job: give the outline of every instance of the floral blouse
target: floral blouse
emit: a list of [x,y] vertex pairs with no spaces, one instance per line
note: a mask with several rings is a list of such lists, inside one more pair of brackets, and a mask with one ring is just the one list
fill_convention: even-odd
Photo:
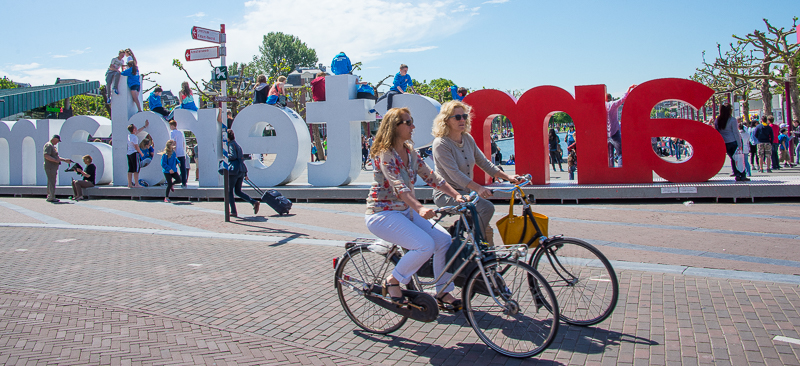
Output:
[[403,211],[410,207],[400,199],[399,195],[403,192],[414,194],[414,185],[418,175],[431,187],[438,189],[445,183],[444,179],[427,166],[416,150],[405,149],[409,157],[408,167],[404,164],[400,156],[394,149],[382,153],[375,157],[373,163],[375,167],[374,174],[375,181],[372,185],[367,198],[367,207],[366,214],[369,215],[384,211]]

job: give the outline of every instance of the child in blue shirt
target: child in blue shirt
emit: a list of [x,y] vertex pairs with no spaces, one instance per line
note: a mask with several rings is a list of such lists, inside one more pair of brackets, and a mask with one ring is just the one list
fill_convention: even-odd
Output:
[[131,95],[140,113],[142,110],[141,105],[139,101],[140,81],[140,77],[138,68],[133,60],[127,63],[128,68],[120,74],[127,77],[127,84],[130,90]]
[[167,185],[164,202],[169,203],[169,195],[170,191],[174,191],[173,184],[181,182],[181,178],[178,172],[178,161],[175,149],[176,144],[174,140],[170,140],[165,144],[165,149],[162,153],[162,157],[161,161],[162,171],[166,179]]
[[351,73],[352,69],[351,62],[348,56],[343,52],[341,52],[335,56],[332,61],[331,66],[331,72],[335,75],[340,75],[347,74]]
[[160,87],[156,87],[153,92],[149,95],[148,100],[150,110],[154,112],[158,113],[165,117],[169,116],[169,112],[164,109],[162,102],[162,93],[163,89]]
[[392,108],[393,96],[397,94],[404,94],[408,92],[408,89],[410,89],[415,93],[417,93],[413,86],[413,82],[411,78],[407,73],[408,69],[408,65],[402,64],[400,66],[400,70],[395,76],[393,81],[393,85],[388,92],[381,96],[376,102],[376,104],[380,102],[383,98],[388,98],[387,103],[387,110]]

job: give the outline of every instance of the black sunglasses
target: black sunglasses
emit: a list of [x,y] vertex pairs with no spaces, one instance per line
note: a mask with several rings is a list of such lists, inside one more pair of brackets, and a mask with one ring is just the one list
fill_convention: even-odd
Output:
[[462,120],[462,119],[466,121],[469,117],[469,115],[467,114],[463,114],[459,115],[458,114],[450,116],[452,117],[456,117],[454,118],[458,121]]
[[414,125],[414,121],[412,116],[410,120],[401,121],[396,124],[398,126],[404,123],[409,126]]

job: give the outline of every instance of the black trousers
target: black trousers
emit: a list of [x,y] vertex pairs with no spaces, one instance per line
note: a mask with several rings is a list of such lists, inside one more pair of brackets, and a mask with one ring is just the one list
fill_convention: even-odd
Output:
[[179,163],[180,175],[180,179],[181,185],[187,185],[188,173],[186,162],[186,158],[187,157],[183,156],[181,157],[177,157]]
[[165,198],[169,198],[169,194],[174,184],[180,182],[180,177],[177,172],[170,173],[166,172],[168,173],[164,173],[165,178],[167,183],[167,185],[165,193]]

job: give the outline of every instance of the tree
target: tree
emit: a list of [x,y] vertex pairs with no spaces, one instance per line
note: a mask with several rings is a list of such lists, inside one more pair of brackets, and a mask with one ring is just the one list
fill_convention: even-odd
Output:
[[[758,72],[752,66],[760,61],[753,54],[753,50],[747,50],[742,43],[735,45],[731,43],[730,48],[723,56],[721,44],[717,44],[718,56],[713,63],[708,63],[703,52],[703,68],[698,68],[692,79],[701,82],[715,90],[719,94],[713,98],[718,98],[727,93],[733,93],[735,101],[737,95],[740,96],[745,111],[749,111],[749,97],[754,85],[752,79],[747,78],[753,76]],[[745,112],[744,118],[746,122],[750,123],[750,118],[749,113]]]
[[278,77],[293,70],[298,67],[313,67],[318,61],[317,55],[315,50],[307,47],[298,37],[280,32],[271,32],[263,36],[262,44],[259,47],[260,55],[254,56],[252,65],[256,74],[262,74],[266,75],[270,83]]
[[10,89],[17,88],[17,84],[15,83],[11,80],[4,76],[0,81],[0,90],[5,89]]
[[414,88],[418,93],[436,100],[440,103],[443,103],[452,100],[450,88],[454,84],[451,80],[442,78],[437,78],[428,83],[424,79],[421,83],[416,80],[412,80]]
[[[106,104],[103,96],[80,95],[69,97],[74,116],[82,115],[99,116],[110,118],[110,114],[106,108]],[[54,103],[56,107],[61,108],[65,106],[67,98]]]
[[[782,27],[778,28],[771,25],[767,19],[762,19],[767,27],[767,32],[756,30],[743,37],[732,35],[741,44],[752,47],[762,55],[761,63],[750,66],[759,70],[758,74],[748,78],[761,80],[762,101],[765,103],[761,114],[769,114],[771,110],[771,92],[769,88],[769,82],[783,83],[783,77],[789,77],[791,87],[790,91],[793,119],[800,119],[800,98],[798,98],[798,86],[797,82],[798,66],[800,62],[800,45],[789,41],[789,36],[797,33],[797,17],[794,17],[791,29],[787,31]],[[772,64],[783,65],[773,71]]]

